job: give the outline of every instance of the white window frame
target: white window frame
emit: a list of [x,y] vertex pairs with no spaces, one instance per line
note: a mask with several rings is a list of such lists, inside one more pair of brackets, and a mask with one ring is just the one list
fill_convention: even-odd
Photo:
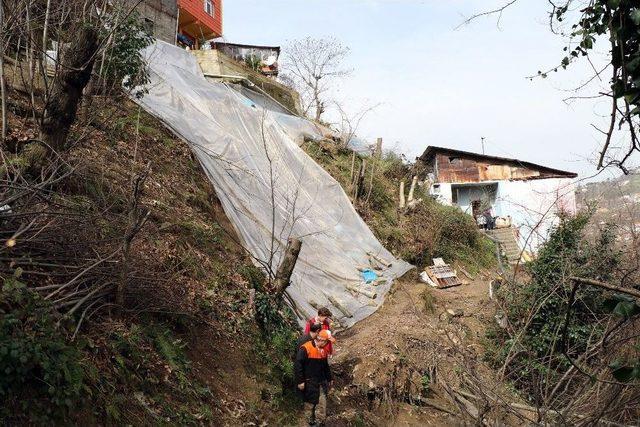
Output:
[[[204,0],[204,12],[213,17],[215,17],[215,6],[213,0]],[[208,6],[209,8],[211,10],[208,10]]]

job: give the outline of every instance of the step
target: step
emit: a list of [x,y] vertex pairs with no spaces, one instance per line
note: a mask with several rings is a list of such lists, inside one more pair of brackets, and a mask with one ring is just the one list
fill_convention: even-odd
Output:
[[493,234],[489,233],[488,235],[494,238],[499,239],[515,239],[515,235],[512,233],[497,233]]
[[518,250],[519,252],[520,248],[519,245],[518,245],[515,243],[510,243],[506,244],[503,244],[504,248],[507,250]]
[[498,233],[509,232],[513,232],[514,229],[512,228],[496,228],[489,230],[485,230],[486,232],[491,233]]
[[495,239],[501,240],[504,239],[511,239],[509,240],[515,239],[515,235],[512,233],[498,233],[494,234],[488,233],[487,235]]

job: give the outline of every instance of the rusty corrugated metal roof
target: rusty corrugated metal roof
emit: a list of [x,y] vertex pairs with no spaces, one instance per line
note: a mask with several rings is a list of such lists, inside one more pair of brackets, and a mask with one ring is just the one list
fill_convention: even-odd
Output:
[[423,154],[418,159],[428,163],[434,158],[436,154],[440,154],[452,156],[471,158],[479,160],[488,160],[503,164],[515,165],[527,168],[570,178],[575,178],[579,175],[573,172],[561,170],[518,159],[495,156],[443,147],[432,146],[428,146]]

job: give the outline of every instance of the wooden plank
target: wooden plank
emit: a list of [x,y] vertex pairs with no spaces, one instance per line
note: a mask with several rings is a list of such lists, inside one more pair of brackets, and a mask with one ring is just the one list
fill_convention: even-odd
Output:
[[456,275],[455,271],[452,270],[449,266],[439,267],[432,266],[427,268],[438,278],[451,277],[455,277]]
[[425,270],[428,276],[432,281],[438,285],[438,288],[446,288],[461,285],[462,283],[457,276],[456,272],[452,269],[450,265],[444,263],[442,259],[434,259],[434,264],[438,264],[429,267]]
[[448,265],[444,262],[443,258],[433,258],[432,261],[434,266],[444,266]]

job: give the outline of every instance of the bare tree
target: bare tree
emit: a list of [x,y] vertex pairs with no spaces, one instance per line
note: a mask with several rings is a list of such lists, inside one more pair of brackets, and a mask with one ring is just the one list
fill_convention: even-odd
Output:
[[[98,108],[91,111],[85,123],[78,123],[76,117],[83,93],[91,77],[101,80],[109,78],[118,84],[109,92],[103,92],[107,103],[126,95],[122,88],[123,73],[119,70],[96,74],[94,64],[100,56],[118,63],[137,58],[134,54],[115,49],[111,34],[137,28],[117,16],[136,18],[132,13],[135,6],[122,1],[91,0],[83,2],[75,0],[61,2],[24,0],[8,0],[0,10],[0,86],[2,113],[2,143],[0,147],[0,201],[3,232],[8,239],[1,251],[0,276],[7,277],[19,267],[19,277],[52,304],[52,308],[67,317],[80,313],[76,334],[82,322],[102,307],[113,305],[110,300],[122,304],[126,284],[136,280],[131,244],[147,220],[148,212],[141,203],[142,187],[147,173],[135,175],[134,192],[123,197],[131,200],[129,212],[118,219],[120,223],[129,225],[123,231],[123,238],[107,242],[95,231],[95,221],[112,215],[108,208],[98,213],[74,211],[74,203],[68,203],[66,186],[75,179],[84,180],[93,175],[85,167],[89,162],[74,159],[70,154],[71,150],[83,141],[91,139],[95,130],[107,128]],[[24,120],[14,131],[6,127],[8,114]],[[26,128],[34,136],[24,141],[17,139]],[[53,277],[50,282],[43,281],[41,277]],[[6,262],[15,257],[17,263]]]
[[350,114],[336,101],[334,105],[339,114],[339,123],[337,123],[337,127],[340,134],[340,140],[343,146],[347,147],[349,143],[355,136],[362,120],[370,113],[380,106],[381,104],[366,105],[355,113]]
[[[610,2],[606,0],[549,0],[549,23],[550,31],[566,38],[565,55],[558,64],[544,71],[540,71],[528,78],[540,77],[545,78],[552,72],[567,68],[573,63],[584,57],[593,70],[593,74],[572,91],[577,93],[594,81],[602,82],[610,75],[609,88],[585,95],[567,97],[566,101],[570,99],[588,99],[603,98],[610,102],[611,108],[609,115],[610,119],[604,128],[591,124],[604,137],[597,161],[597,170],[611,166],[618,167],[625,175],[630,173],[629,165],[631,156],[640,152],[639,122],[640,116],[639,78],[640,70],[636,65],[640,59],[639,39],[640,17],[637,12],[637,2]],[[513,5],[519,0],[504,0],[499,7],[477,13],[464,20],[459,27],[470,23],[478,18],[492,16],[497,17],[497,23],[499,27],[503,12]],[[596,68],[590,57],[596,43],[608,45],[607,62],[604,67]],[[624,144],[619,154],[612,143],[615,133],[621,134]]]
[[337,40],[333,38],[319,39],[308,37],[301,40],[293,40],[287,45],[284,58],[285,79],[294,83],[295,88],[301,93],[303,111],[306,116],[313,116],[316,121],[320,121],[328,103],[327,94],[334,80],[347,76],[352,71],[344,67],[343,62],[349,52],[349,48],[344,46]]

